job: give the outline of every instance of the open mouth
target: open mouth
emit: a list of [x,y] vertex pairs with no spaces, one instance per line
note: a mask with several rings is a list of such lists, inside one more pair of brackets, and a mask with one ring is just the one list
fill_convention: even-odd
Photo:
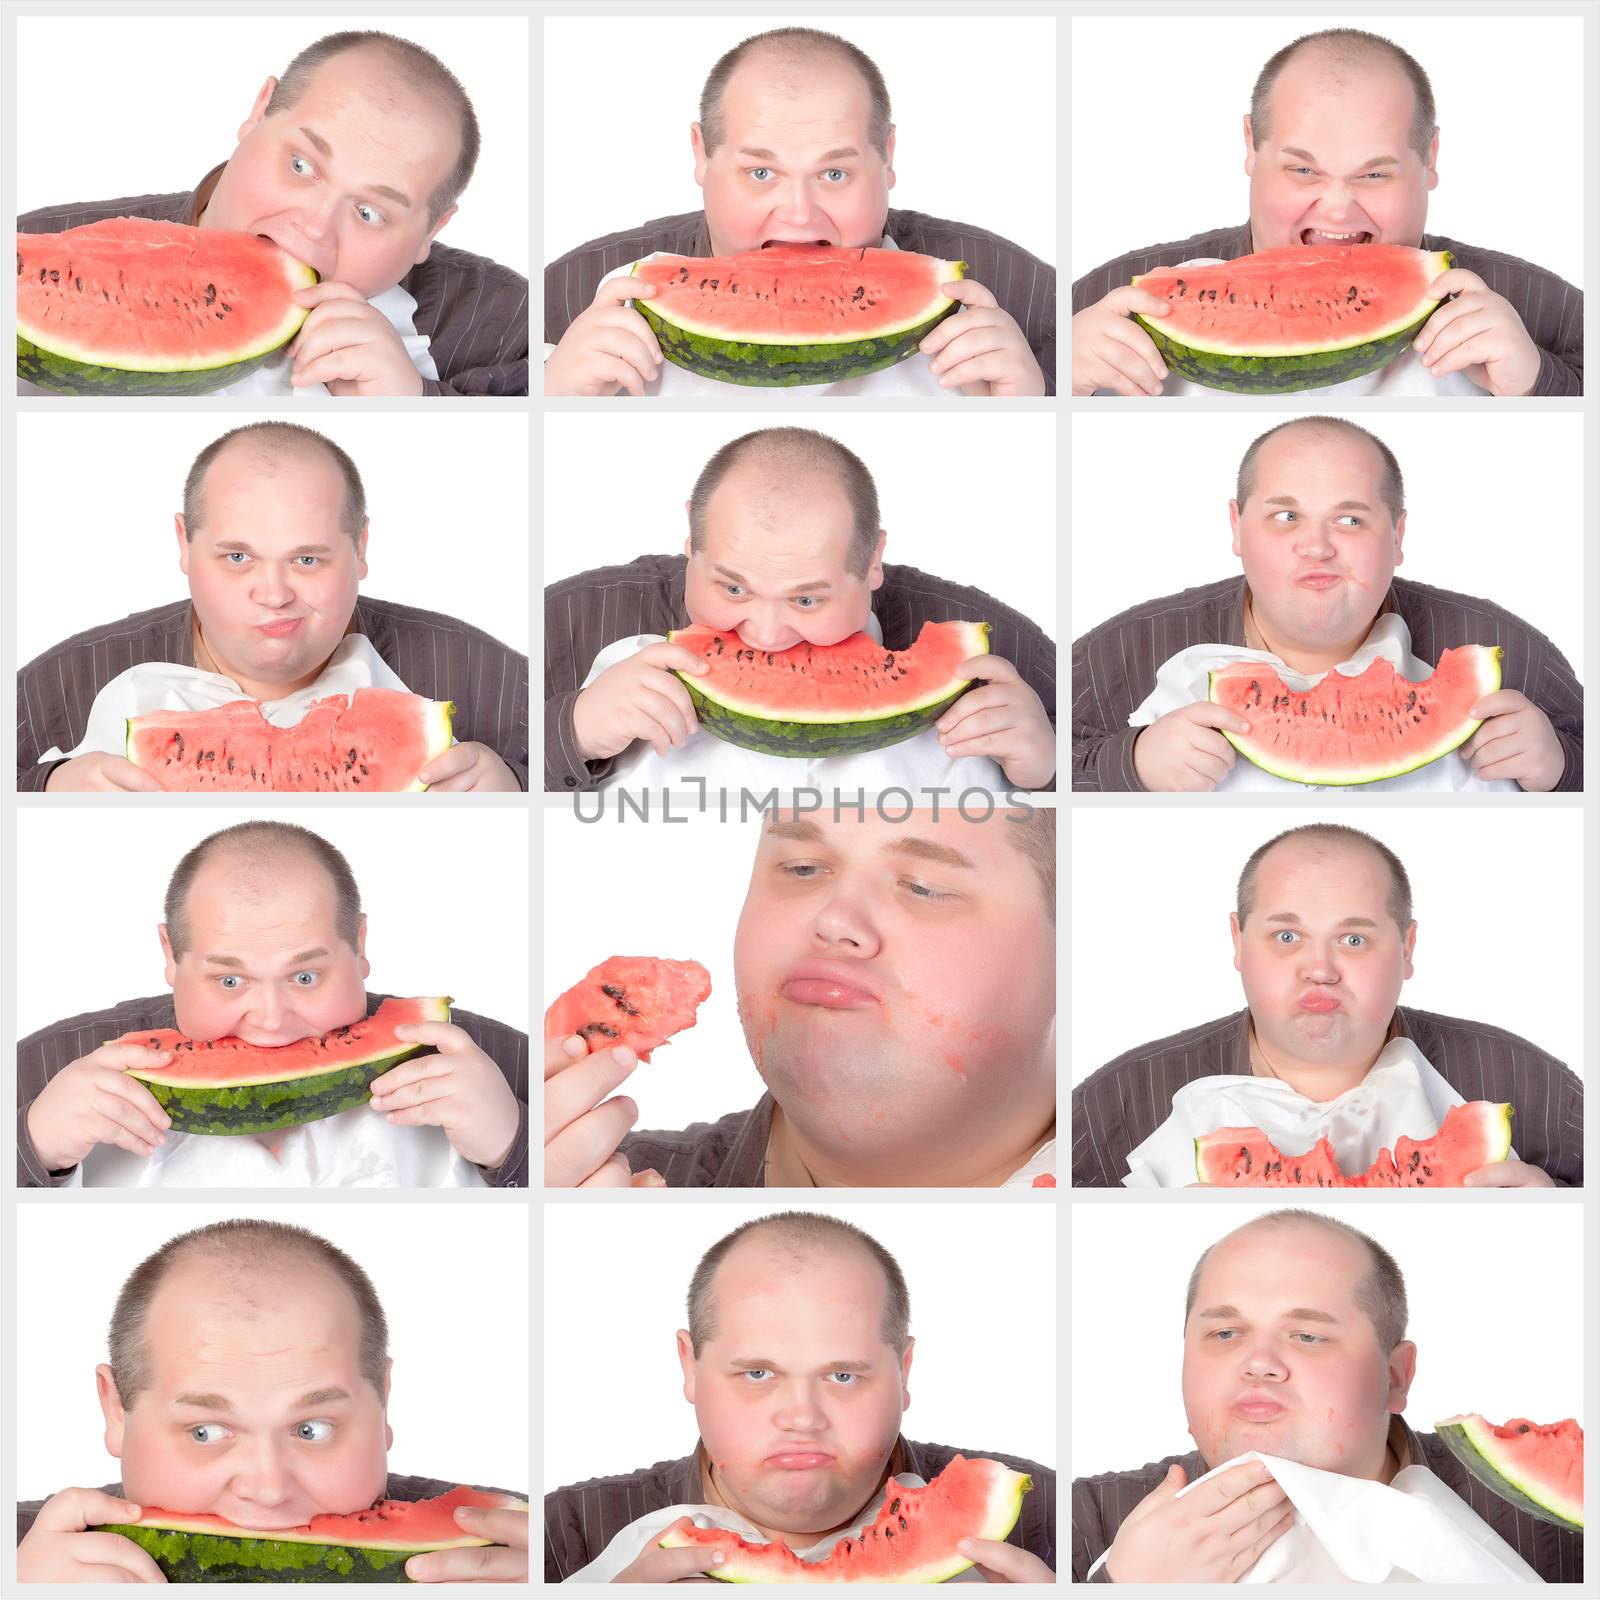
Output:
[[1331,233],[1313,228],[1301,229],[1300,240],[1303,245],[1352,245],[1369,244],[1373,242],[1375,236],[1369,231],[1362,231]]
[[774,247],[797,248],[828,248],[832,247],[832,241],[824,239],[799,240],[791,239],[768,239],[763,242],[761,248],[765,249]]

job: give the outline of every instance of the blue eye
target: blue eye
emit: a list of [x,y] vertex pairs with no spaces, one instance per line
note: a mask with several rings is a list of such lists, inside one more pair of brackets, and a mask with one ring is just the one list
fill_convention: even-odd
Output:
[[335,1425],[327,1419],[314,1419],[298,1424],[295,1431],[296,1437],[306,1442],[322,1442],[332,1435]]
[[1290,945],[1298,939],[1298,934],[1292,929],[1280,929],[1273,934],[1273,941],[1281,945]]
[[823,869],[817,864],[802,862],[780,863],[780,871],[789,876],[805,881]]
[[374,207],[364,204],[359,204],[356,208],[357,215],[370,226],[380,226],[387,220],[384,214]]
[[1343,937],[1348,947],[1358,949],[1364,947],[1367,942],[1366,936],[1351,932]]
[[213,1434],[217,1437],[225,1436],[227,1430],[217,1424],[200,1424],[188,1429],[189,1435],[195,1443],[207,1444],[215,1442],[214,1437],[204,1436]]
[[217,980],[219,987],[226,991],[231,992],[242,984],[242,978],[235,974],[224,974],[219,976]]
[[836,1372],[830,1376],[839,1381],[840,1386],[854,1386],[861,1375],[853,1372]]
[[291,155],[289,163],[291,170],[298,176],[306,176],[315,171],[310,162],[300,154],[296,153]]
[[763,182],[767,176],[771,175],[771,169],[763,168],[750,169],[749,176],[757,182]]
[[297,563],[301,564],[304,570],[313,570],[322,564],[322,557],[311,555],[303,555],[295,558]]
[[745,592],[740,585],[725,582],[722,586],[725,592],[731,597],[737,598]]
[[835,168],[836,169],[829,169],[824,173],[824,177],[836,183],[844,181],[848,175],[844,170]]
[[240,566],[250,559],[249,555],[245,552],[239,551],[229,551],[224,553],[224,560],[226,564]]
[[798,596],[793,600],[796,607],[802,609],[815,609],[820,602],[817,596]]
[[739,1375],[743,1378],[754,1381],[758,1381],[770,1375],[770,1369],[747,1369]]
[[292,981],[298,986],[305,987],[313,986],[318,981],[318,974],[310,971],[302,971],[295,974]]

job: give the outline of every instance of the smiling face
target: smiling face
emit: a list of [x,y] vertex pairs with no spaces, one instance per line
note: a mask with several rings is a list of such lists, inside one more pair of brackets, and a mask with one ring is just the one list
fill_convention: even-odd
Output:
[[124,1410],[108,1365],[96,1369],[109,1450],[122,1461],[123,1494],[142,1505],[216,1514],[251,1529],[303,1526],[313,1515],[363,1510],[384,1493],[389,1432],[383,1400],[360,1370],[360,1323],[353,1295],[333,1274],[297,1255],[243,1266],[210,1254],[182,1259],[168,1270],[150,1304],[144,1331],[149,1382]]
[[218,670],[256,698],[274,700],[314,681],[349,628],[361,579],[367,574],[365,527],[355,541],[342,528],[345,482],[335,463],[321,450],[264,451],[247,442],[226,446],[211,463],[203,480],[200,525],[191,529],[181,514],[175,518],[180,570],[186,575],[204,643]]
[[782,814],[764,827],[735,939],[734,962],[740,1014],[751,1056],[787,1119],[813,1153],[884,1183],[971,1182],[1042,1135],[1054,1120],[1054,931],[1035,870],[1006,833],[1015,826],[999,814],[979,823],[950,812],[917,812],[904,824],[843,813],[840,819]]
[[1409,142],[1415,103],[1413,87],[1403,71],[1379,54],[1340,64],[1314,49],[1300,52],[1284,66],[1271,91],[1267,138],[1256,149],[1249,116],[1244,119],[1253,249],[1258,252],[1281,246],[1379,243],[1418,247],[1426,221],[1428,192],[1436,186],[1437,134],[1425,163]]
[[1290,839],[1270,849],[1258,865],[1252,906],[1242,929],[1236,912],[1230,918],[1236,959],[1258,1040],[1272,1066],[1345,1070],[1369,1067],[1382,1049],[1403,982],[1411,976],[1416,923],[1399,928],[1389,907],[1390,873],[1384,859],[1366,845]]
[[751,1519],[768,1537],[797,1536],[790,1541],[801,1546],[855,1518],[881,1482],[909,1398],[910,1342],[903,1358],[882,1338],[886,1285],[882,1269],[866,1250],[847,1245],[778,1244],[763,1229],[734,1244],[712,1279],[713,1331],[695,1358],[687,1330],[677,1335],[686,1398],[693,1405],[715,1487],[725,1502]]
[[1288,1219],[1246,1226],[1217,1243],[1205,1260],[1184,1334],[1182,1389],[1189,1429],[1209,1469],[1252,1449],[1341,1474],[1372,1479],[1384,1477],[1389,1416],[1403,1411],[1415,1365],[1415,1347],[1407,1341],[1382,1350],[1372,1315],[1357,1300],[1371,1270],[1371,1255],[1360,1242],[1313,1223]]
[[712,252],[719,255],[758,249],[771,242],[819,243],[846,246],[879,246],[886,224],[888,190],[894,185],[892,130],[883,155],[870,143],[871,99],[866,83],[850,62],[825,52],[796,57],[758,47],[741,62],[727,82],[721,99],[720,141],[708,155],[699,122],[692,127],[696,182],[702,186]]
[[208,202],[200,226],[266,235],[325,279],[348,283],[369,299],[398,283],[413,265],[426,259],[433,237],[455,212],[453,206],[433,223],[428,200],[459,158],[460,130],[456,117],[440,98],[408,83],[377,50],[358,48],[334,56],[315,69],[295,104],[266,115],[277,80],[268,79],[238,136],[239,141]]
[[850,499],[837,473],[814,467],[799,469],[756,452],[743,457],[720,482],[706,506],[700,551],[686,541],[685,602],[692,623],[737,632],[748,647],[777,651],[800,643],[833,644],[865,628],[871,609],[871,593],[883,584],[881,532],[867,572],[857,575],[848,565],[855,520]]
[[1383,499],[1383,461],[1371,442],[1345,431],[1305,425],[1275,433],[1258,451],[1247,502],[1230,501],[1233,552],[1241,559],[1256,622],[1269,646],[1293,667],[1300,652],[1315,657],[1334,650],[1352,653],[1366,637],[1389,590],[1395,568],[1401,563],[1406,513],[1395,520]]
[[254,860],[220,847],[205,860],[190,884],[183,915],[188,939],[181,954],[175,956],[168,927],[159,930],[179,1031],[199,1041],[235,1036],[257,1046],[279,1046],[323,1034],[361,1019],[367,1013],[364,981],[370,969],[364,955],[365,918],[361,921],[355,949],[340,936],[337,897],[329,872],[305,850],[283,849]]

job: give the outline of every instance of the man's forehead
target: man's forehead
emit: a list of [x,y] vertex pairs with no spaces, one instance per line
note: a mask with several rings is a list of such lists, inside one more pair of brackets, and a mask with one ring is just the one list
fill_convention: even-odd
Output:
[[[354,49],[332,56],[313,71],[295,105],[273,114],[281,127],[298,131],[307,126],[333,149],[334,157],[400,165],[441,175],[456,159],[460,133],[443,98],[412,79],[379,49]],[[387,175],[377,171],[364,175],[377,182]],[[409,194],[414,206],[425,196]]]
[[[1404,71],[1380,51],[1345,57],[1311,49],[1295,56],[1282,68],[1270,91],[1268,132],[1276,145],[1304,147],[1310,137],[1317,157],[1354,165],[1373,155],[1403,156],[1408,128],[1415,109],[1415,90]],[[1351,101],[1360,103],[1360,118],[1351,116]]]
[[840,128],[854,132],[849,142],[864,153],[868,148],[866,133],[871,111],[871,94],[861,73],[846,59],[830,51],[787,55],[772,50],[756,50],[739,63],[724,87],[721,107],[728,147],[736,151],[740,145],[771,146],[776,139],[807,147],[810,154],[824,154],[825,145],[837,144]]
[[1241,1228],[1218,1242],[1207,1255],[1196,1283],[1196,1311],[1224,1302],[1239,1306],[1281,1299],[1284,1305],[1305,1303],[1309,1285],[1318,1285],[1322,1303],[1336,1302],[1355,1288],[1366,1270],[1362,1252],[1356,1242],[1331,1229],[1299,1219],[1287,1218],[1267,1225]]
[[1346,482],[1369,486],[1382,479],[1382,459],[1374,445],[1341,429],[1290,428],[1267,440],[1256,453],[1255,476],[1258,492],[1272,494],[1285,487],[1291,491],[1307,483],[1333,489]]
[[914,856],[956,867],[971,868],[977,865],[973,857],[985,850],[989,829],[998,824],[962,818],[957,814],[941,811],[936,821],[931,811],[915,811],[905,823],[870,817],[864,820],[852,814],[807,816],[796,812],[779,810],[768,814],[763,824],[763,841],[778,844],[813,844],[820,847],[877,854]]

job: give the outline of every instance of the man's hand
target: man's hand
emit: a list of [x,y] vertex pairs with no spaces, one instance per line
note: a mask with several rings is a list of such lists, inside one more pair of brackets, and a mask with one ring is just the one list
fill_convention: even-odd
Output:
[[586,1041],[577,1034],[545,1041],[544,1142],[546,1187],[631,1187],[630,1163],[617,1147],[638,1118],[637,1104],[625,1095],[606,1098],[638,1065],[636,1054],[626,1046],[606,1047],[589,1054]]
[[397,1024],[395,1035],[403,1041],[432,1046],[438,1053],[408,1059],[372,1081],[370,1106],[396,1125],[427,1125],[441,1127],[452,1147],[465,1159],[486,1168],[495,1168],[505,1159],[515,1139],[520,1116],[516,1098],[499,1067],[460,1027],[442,1021]]
[[574,732],[581,757],[587,761],[611,758],[640,738],[651,744],[658,755],[665,756],[670,748],[681,748],[699,728],[694,706],[684,685],[670,669],[677,668],[703,677],[711,668],[699,656],[679,645],[665,642],[650,645],[608,669],[579,694],[573,705]]
[[289,380],[296,387],[321,382],[334,396],[421,396],[424,384],[395,328],[355,287],[331,279],[295,292],[295,303],[313,308],[289,349],[294,362]]
[[968,396],[1043,396],[1046,391],[1044,376],[1018,323],[1000,307],[992,291],[971,279],[942,283],[941,292],[964,308],[945,319],[920,342],[919,351],[932,357],[931,368],[944,388],[958,387]]
[[1234,766],[1238,753],[1217,729],[1228,728],[1239,733],[1248,733],[1249,723],[1230,709],[1202,700],[1167,712],[1139,733],[1133,747],[1133,760],[1136,773],[1145,790],[1156,792],[1201,792],[1213,790]]
[[1526,1162],[1509,1160],[1487,1165],[1466,1175],[1463,1180],[1464,1187],[1556,1187],[1553,1179],[1541,1169]]
[[161,792],[161,785],[151,776],[123,757],[106,753],[94,752],[67,760],[50,773],[45,786],[47,792]]
[[91,1528],[136,1521],[142,1514],[141,1506],[89,1488],[67,1488],[44,1502],[27,1536],[17,1545],[17,1578],[20,1583],[70,1583],[78,1585],[108,1583],[166,1583],[166,1577],[151,1556],[134,1541],[116,1533],[86,1531]]
[[1565,771],[1566,754],[1548,716],[1519,691],[1502,689],[1483,697],[1470,710],[1470,716],[1486,719],[1459,752],[1469,762],[1476,776],[1485,780],[1514,779],[1524,791],[1544,792],[1554,789]]
[[48,1171],[62,1171],[77,1165],[98,1144],[114,1144],[139,1157],[149,1157],[163,1142],[172,1122],[148,1087],[122,1070],[127,1067],[159,1067],[172,1060],[171,1052],[133,1044],[110,1043],[73,1062],[54,1075],[27,1111],[26,1126],[36,1151]]
[[1055,1583],[1056,1575],[1037,1555],[1002,1541],[968,1537],[958,1541],[958,1553],[970,1558],[989,1583]]
[[1056,738],[1039,695],[1024,681],[1010,662],[991,654],[968,659],[955,669],[958,677],[983,680],[984,686],[965,693],[934,723],[947,757],[988,756],[1000,764],[1008,780],[1019,789],[1040,789],[1049,783],[1056,771]]
[[429,792],[520,792],[521,788],[516,776],[493,750],[480,742],[468,742],[455,745],[431,761],[418,776],[428,786]]
[[643,398],[645,385],[658,377],[664,360],[655,334],[643,317],[625,302],[649,298],[656,293],[654,285],[626,274],[603,279],[590,306],[574,319],[544,365],[544,386],[546,396],[608,397],[622,390],[637,398]]
[[1463,268],[1451,268],[1433,281],[1428,292],[1430,298],[1457,296],[1439,307],[1430,317],[1412,345],[1426,369],[1435,379],[1462,370],[1473,384],[1498,397],[1527,396],[1536,382],[1541,356],[1511,302],[1491,290],[1480,276]]
[[[634,1561],[609,1581],[616,1583],[663,1583],[705,1581],[703,1574],[711,1568],[723,1564],[724,1556],[720,1550],[712,1551],[693,1545],[670,1549],[661,1549],[658,1538],[652,1538]],[[661,1533],[662,1538],[675,1527],[694,1527],[693,1518],[684,1516]]]
[[1174,1498],[1187,1481],[1183,1468],[1174,1462],[1165,1479],[1132,1510],[1119,1529],[1106,1560],[1110,1575],[1115,1583],[1183,1582],[1236,1582],[1290,1525],[1294,1508],[1261,1461],[1249,1461],[1220,1474],[1179,1500]]
[[1169,303],[1134,285],[1119,287],[1095,304],[1072,316],[1071,395],[1081,398],[1103,389],[1122,396],[1159,395],[1169,371],[1152,339],[1132,318],[1133,313],[1155,318],[1169,314]]
[[405,1565],[406,1576],[415,1582],[526,1582],[529,1574],[529,1514],[521,1511],[458,1507],[454,1515],[464,1533],[494,1541],[488,1545],[441,1550],[410,1558]]

